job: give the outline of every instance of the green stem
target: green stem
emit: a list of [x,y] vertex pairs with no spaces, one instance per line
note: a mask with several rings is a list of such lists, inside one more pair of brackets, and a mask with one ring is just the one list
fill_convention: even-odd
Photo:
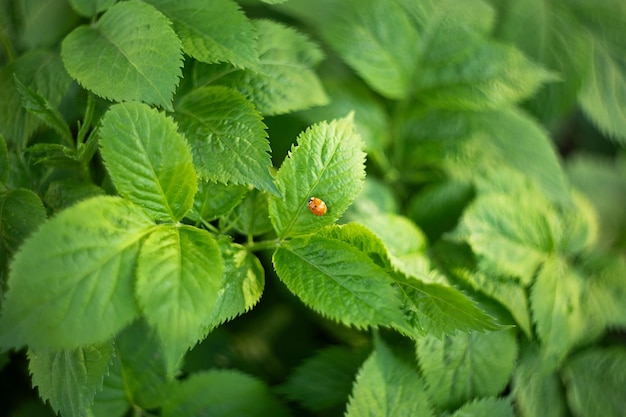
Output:
[[278,239],[273,239],[271,240],[261,241],[257,242],[253,242],[245,244],[245,246],[249,252],[255,252],[263,250],[272,249],[274,249],[279,246],[279,242],[280,243]]

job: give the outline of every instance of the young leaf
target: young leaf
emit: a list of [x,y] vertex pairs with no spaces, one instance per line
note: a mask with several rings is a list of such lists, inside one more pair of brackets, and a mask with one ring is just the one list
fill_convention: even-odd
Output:
[[233,370],[212,370],[214,371],[198,372],[182,382],[170,394],[168,403],[163,408],[163,417],[193,417],[201,415],[227,417],[231,416],[264,417],[285,417],[289,415],[288,410],[273,397],[268,387],[254,378]]
[[197,181],[190,150],[184,138],[178,133],[176,124],[162,113],[141,103],[123,103],[113,105],[102,119],[102,126],[99,132],[101,151],[106,166],[118,192],[123,196],[145,208],[157,221],[179,221],[191,209],[197,188]]
[[224,271],[223,284],[219,291],[215,306],[209,318],[204,321],[203,325],[206,329],[206,333],[224,322],[248,311],[256,305],[262,296],[265,282],[265,272],[258,258],[246,250],[243,246],[219,239],[218,244],[224,259]]
[[143,2],[133,0],[118,3],[105,12],[94,25],[78,27],[65,38],[62,44],[62,56],[66,67],[71,76],[87,89],[104,98],[116,101],[141,101],[171,110],[173,93],[181,75],[182,58],[180,41],[171,27],[169,20],[152,6]]
[[251,184],[259,189],[276,193],[276,188],[269,170],[271,166],[270,148],[261,116],[250,102],[237,91],[219,86],[195,89],[183,98],[176,107],[175,117],[190,143],[196,168],[200,176],[213,181],[238,184]]
[[297,237],[281,246],[274,252],[273,261],[277,274],[290,290],[306,304],[322,314],[347,325],[352,325],[357,327],[402,325],[405,321],[400,309],[400,301],[389,276],[366,255],[348,244],[337,240],[316,236]]
[[362,366],[356,378],[355,384],[347,410],[346,417],[361,417],[374,416],[403,417],[418,416],[431,417],[435,415],[430,404],[425,385],[417,370],[395,356],[379,337],[375,341],[375,350]]
[[589,330],[586,326],[585,312],[582,305],[585,287],[582,277],[562,259],[557,257],[551,257],[544,264],[537,276],[530,295],[531,308],[538,335],[543,344],[544,356],[548,359],[553,360],[555,365],[565,358],[568,352],[584,337]]
[[476,417],[513,417],[514,415],[513,408],[509,399],[503,398],[494,398],[490,397],[475,400],[464,405],[453,413],[451,417],[465,417],[469,416]]
[[359,368],[366,358],[367,351],[363,350],[356,351],[343,347],[331,347],[318,352],[313,357],[309,358],[293,372],[279,389],[291,400],[297,401],[310,410],[320,412],[336,410],[340,413],[345,406],[352,389],[353,380]]
[[624,414],[624,399],[626,383],[626,349],[620,346],[606,348],[596,347],[581,352],[569,359],[563,371],[563,376],[567,389],[567,397],[568,403],[574,415],[587,416],[595,416],[618,417]]
[[111,341],[96,345],[91,345],[70,350],[50,351],[39,352],[30,350],[28,354],[29,360],[29,371],[32,376],[33,385],[38,387],[39,394],[43,401],[48,401],[53,409],[62,415],[87,416],[85,411],[93,401],[95,395],[102,387],[103,379],[108,370],[114,351]]
[[28,139],[41,124],[41,120],[22,107],[22,98],[17,89],[15,82],[15,76],[26,86],[46,99],[52,108],[57,108],[70,83],[71,79],[63,67],[63,63],[57,54],[40,50],[28,52],[14,61],[0,69],[0,132],[8,143],[17,144],[21,147],[25,147]]
[[523,348],[520,360],[513,376],[513,395],[520,417],[534,417],[540,415],[546,417],[566,417],[566,406],[561,381],[558,374],[547,370],[548,366],[544,364],[538,350],[535,346],[530,345]]
[[[352,116],[327,123],[323,122],[315,125],[298,136],[298,146],[293,149],[276,174],[276,184],[282,197],[272,197],[269,202],[270,217],[278,236],[282,238],[315,231],[333,223],[342,215],[361,189],[364,176],[364,154],[361,150],[362,146],[359,136],[355,133]],[[326,204],[328,212],[322,216],[317,216],[308,211],[307,204],[311,197],[321,198]]]
[[202,220],[206,221],[210,221],[228,213],[242,201],[248,190],[247,186],[237,185],[228,185],[198,178],[198,190],[195,196],[193,208],[186,216],[197,222]]
[[320,62],[323,56],[318,46],[302,34],[293,29],[271,21],[261,20],[253,23],[258,34],[259,64],[257,68],[234,71],[218,66],[212,66],[205,71],[204,77],[211,79],[218,78],[217,83],[234,88],[250,99],[261,114],[268,116],[288,113],[328,103],[328,99],[320,81],[312,69]]
[[173,22],[174,28],[181,40],[184,52],[199,61],[208,63],[229,62],[237,67],[246,68],[253,68],[257,65],[258,57],[256,49],[256,32],[254,27],[241,10],[238,4],[231,0],[213,0],[209,2],[197,0],[183,2],[172,0],[148,0],[148,2],[157,8]]
[[163,405],[172,384],[166,369],[166,360],[161,341],[155,331],[143,320],[137,320],[121,332],[115,339],[116,356],[114,360],[119,367],[119,374],[123,382],[123,392],[128,401],[145,409],[152,409]]
[[27,344],[34,349],[70,349],[89,344],[102,342],[115,334],[138,315],[133,292],[133,282],[139,243],[153,226],[153,221],[143,210],[129,202],[116,197],[96,197],[69,208],[44,224],[22,245],[12,264],[0,324],[0,344],[5,347],[20,347]]
[[453,409],[467,401],[479,396],[497,396],[506,386],[514,369],[517,353],[517,348],[514,331],[507,330],[498,332],[461,334],[454,336],[444,336],[443,340],[431,335],[418,340],[417,347],[418,358],[426,383],[428,391],[435,405],[447,409]]
[[164,225],[151,232],[141,247],[137,263],[137,272],[136,295],[138,303],[150,325],[156,328],[163,341],[168,371],[173,372],[174,367],[186,350],[195,343],[201,326],[210,315],[215,307],[222,284],[224,265],[218,245],[208,232],[189,226],[174,226]]

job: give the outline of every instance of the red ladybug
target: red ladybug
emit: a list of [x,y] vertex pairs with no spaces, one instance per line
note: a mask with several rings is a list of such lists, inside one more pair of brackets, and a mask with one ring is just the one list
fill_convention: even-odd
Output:
[[321,216],[325,214],[327,212],[327,208],[326,203],[322,200],[316,197],[312,197],[309,199],[308,206],[310,212],[317,216]]

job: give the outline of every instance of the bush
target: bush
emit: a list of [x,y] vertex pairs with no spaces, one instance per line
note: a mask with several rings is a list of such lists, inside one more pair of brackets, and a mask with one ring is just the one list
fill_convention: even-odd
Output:
[[626,298],[626,160],[621,148],[626,142],[626,2],[614,0],[565,2],[473,0],[289,0],[88,1],[2,3],[3,49],[0,59],[0,148],[2,283],[0,340],[5,412],[13,415],[113,416],[136,415],[189,416],[445,416],[620,416],[624,414]]

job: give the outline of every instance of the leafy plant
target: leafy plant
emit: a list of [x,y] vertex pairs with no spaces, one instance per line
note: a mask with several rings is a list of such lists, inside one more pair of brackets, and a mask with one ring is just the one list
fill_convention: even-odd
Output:
[[[616,0],[594,2],[405,0],[175,1],[165,0],[0,2],[3,49],[0,56],[0,188],[1,272],[0,359],[9,415],[117,416],[134,415],[193,416],[373,415],[380,416],[621,416],[626,376],[626,273],[625,160],[621,148],[626,142],[625,4]],[[312,196],[325,202],[326,212],[308,210]],[[29,380],[40,399],[19,383],[8,388],[10,379]]]

